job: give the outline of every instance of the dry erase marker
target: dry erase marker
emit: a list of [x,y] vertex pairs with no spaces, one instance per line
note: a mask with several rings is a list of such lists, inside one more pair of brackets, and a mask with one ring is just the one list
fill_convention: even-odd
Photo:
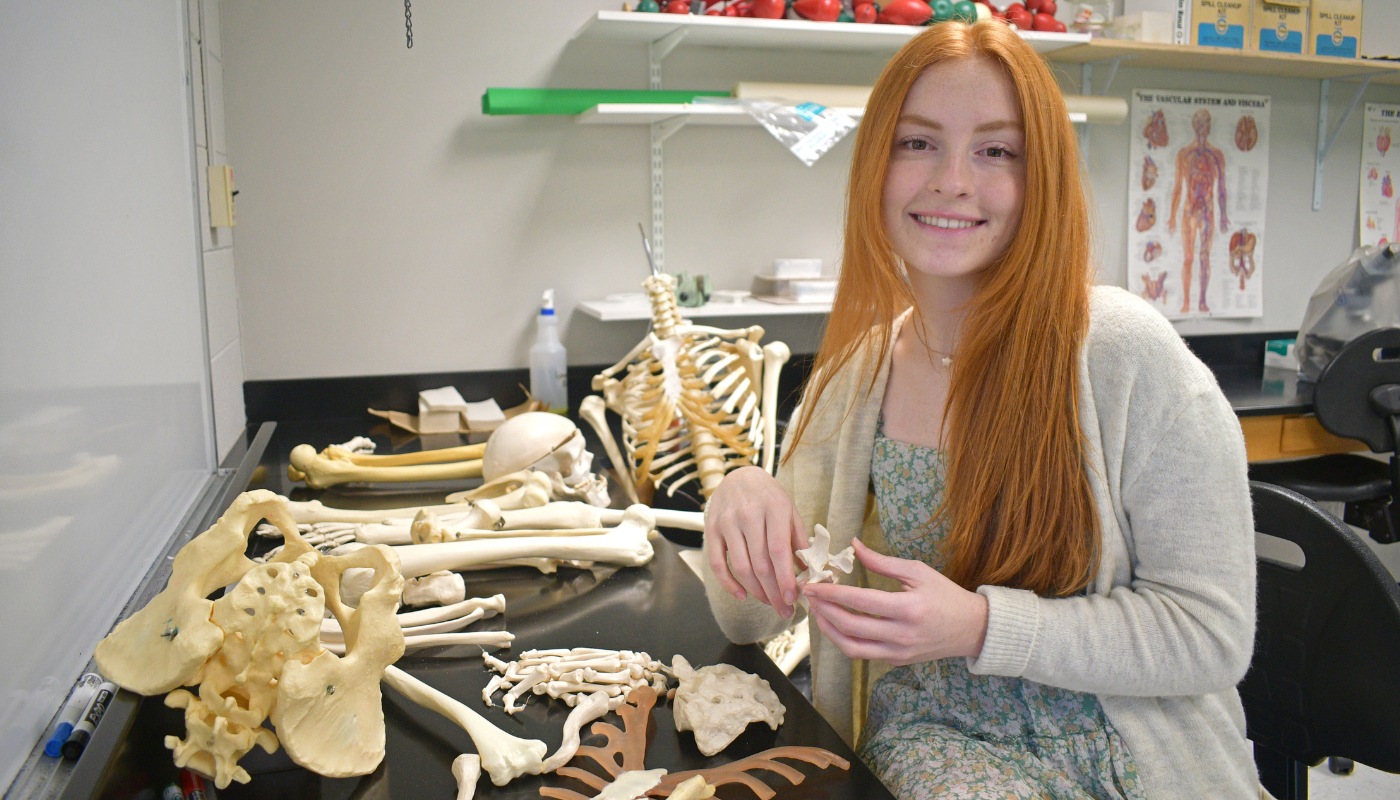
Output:
[[82,753],[95,728],[100,721],[117,689],[117,685],[105,680],[97,689],[79,721],[61,748],[62,755],[69,760],[76,760]]
[[207,788],[203,776],[184,768],[180,774],[180,782],[184,800],[208,800]]
[[74,689],[60,715],[60,720],[52,735],[45,744],[44,750],[45,756],[57,758],[62,754],[62,747],[68,738],[79,718],[101,681],[101,677],[93,673],[86,673],[79,681],[78,686]]

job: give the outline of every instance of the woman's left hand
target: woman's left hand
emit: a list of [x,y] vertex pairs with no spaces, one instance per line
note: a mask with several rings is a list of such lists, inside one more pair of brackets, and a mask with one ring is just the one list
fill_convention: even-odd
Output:
[[962,656],[975,658],[980,654],[987,629],[988,603],[984,596],[965,590],[923,562],[882,555],[855,540],[856,556],[869,571],[900,581],[904,591],[892,592],[826,583],[805,585],[803,591],[810,603],[812,615],[821,631],[848,657],[879,660],[898,665]]

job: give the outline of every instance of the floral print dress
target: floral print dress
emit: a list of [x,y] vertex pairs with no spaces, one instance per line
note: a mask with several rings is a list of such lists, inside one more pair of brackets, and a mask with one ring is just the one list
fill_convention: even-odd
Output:
[[[951,798],[955,800],[1065,800],[1087,798],[1120,798],[1140,800],[1145,796],[1128,750],[1105,716],[1095,695],[1056,688],[1017,678],[971,674],[961,657],[897,667],[880,678],[873,688],[860,748],[861,757],[900,800]],[[882,423],[877,432],[871,471],[882,529],[893,555],[939,566],[944,529],[926,525],[941,502],[944,486],[943,451],[886,438]]]

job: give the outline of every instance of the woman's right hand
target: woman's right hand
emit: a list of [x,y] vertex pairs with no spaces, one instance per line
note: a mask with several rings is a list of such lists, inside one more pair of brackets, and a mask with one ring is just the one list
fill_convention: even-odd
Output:
[[727,474],[710,498],[705,513],[705,537],[708,547],[710,565],[721,586],[740,601],[750,595],[773,608],[784,617],[791,617],[798,590],[794,568],[794,551],[808,547],[805,525],[792,500],[777,481],[762,468],[752,466],[738,469]]

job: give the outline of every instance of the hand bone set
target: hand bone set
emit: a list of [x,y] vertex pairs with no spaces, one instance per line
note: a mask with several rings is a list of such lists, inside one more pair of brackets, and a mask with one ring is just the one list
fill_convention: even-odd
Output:
[[[665,484],[668,496],[691,480],[698,480],[701,495],[707,499],[729,469],[758,463],[772,473],[775,447],[778,376],[791,353],[781,341],[759,347],[764,330],[759,326],[730,330],[692,324],[680,317],[671,275],[653,275],[643,283],[653,307],[652,330],[624,359],[593,378],[593,389],[604,394],[583,399],[579,414],[595,429],[613,463],[620,482],[633,502],[649,502],[651,491]],[[621,416],[625,460],[606,422],[604,407]]]
[[591,472],[593,455],[586,450],[583,435],[574,423],[561,416],[544,412],[526,412],[512,417],[493,432],[486,443],[395,455],[374,455],[354,451],[335,444],[318,453],[311,445],[297,445],[290,454],[289,478],[319,489],[347,483],[405,482],[484,478],[488,483],[523,470],[536,470],[548,478],[545,488],[550,499],[584,501],[596,506],[609,505],[606,478]]
[[496,672],[481,694],[488,707],[494,707],[493,694],[504,690],[503,707],[508,715],[522,710],[515,702],[529,693],[558,699],[573,707],[593,693],[600,692],[607,696],[607,710],[615,710],[623,703],[631,690],[649,685],[660,694],[666,691],[666,668],[647,654],[588,648],[525,651],[517,661],[507,663],[484,653],[484,662]]

